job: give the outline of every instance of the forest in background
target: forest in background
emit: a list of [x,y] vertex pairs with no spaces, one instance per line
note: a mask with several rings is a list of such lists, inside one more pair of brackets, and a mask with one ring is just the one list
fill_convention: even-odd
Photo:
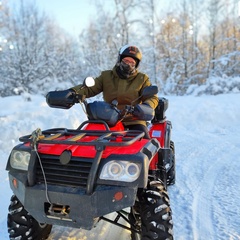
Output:
[[98,14],[89,22],[88,26],[79,33],[78,38],[63,30],[57,22],[40,9],[34,2],[30,4],[21,0],[18,8],[12,9],[7,0],[2,0],[0,6],[0,96],[3,97],[25,93],[45,95],[49,90],[62,89],[79,84],[88,76],[96,77],[104,70],[112,68],[116,62],[119,48],[124,45],[130,43],[137,45],[143,51],[143,59],[140,66],[140,70],[148,74],[152,83],[158,85],[162,94],[169,95],[183,95],[190,94],[194,91],[198,93],[217,94],[227,92],[240,92],[240,22],[239,9],[240,4],[238,0],[179,0],[176,5],[170,9],[164,9],[160,7],[161,1],[151,0],[111,0],[111,9],[105,7],[104,1],[94,1]]

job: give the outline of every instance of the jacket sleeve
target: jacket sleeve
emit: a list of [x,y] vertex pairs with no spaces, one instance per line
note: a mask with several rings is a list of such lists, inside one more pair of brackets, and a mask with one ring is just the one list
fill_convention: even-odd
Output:
[[[158,94],[154,95],[154,96],[143,101],[143,103],[146,103],[147,104],[154,109],[157,107],[159,100],[158,96],[156,95]],[[148,86],[151,86],[152,85],[148,76],[146,75],[144,76],[145,80],[142,87],[142,92],[144,88]]]
[[95,85],[91,87],[88,87],[82,88],[82,84],[75,86],[70,89],[73,89],[77,94],[84,95],[88,98],[91,97],[92,97],[102,92],[103,90],[103,80],[102,73],[100,76],[94,79],[95,81]]

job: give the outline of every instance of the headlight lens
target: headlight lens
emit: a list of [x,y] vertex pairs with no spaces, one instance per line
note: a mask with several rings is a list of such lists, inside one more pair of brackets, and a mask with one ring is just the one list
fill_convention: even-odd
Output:
[[122,165],[116,162],[111,162],[108,167],[108,170],[107,170],[110,176],[114,178],[119,177],[121,174],[123,170],[123,169]]
[[130,162],[126,161],[117,161],[113,160],[105,164],[100,174],[100,179],[116,181],[132,182],[136,180],[139,176],[141,171],[141,164],[137,163]]
[[28,171],[28,167],[30,159],[30,153],[25,151],[14,150],[11,152],[10,161],[11,167],[15,169],[24,170]]

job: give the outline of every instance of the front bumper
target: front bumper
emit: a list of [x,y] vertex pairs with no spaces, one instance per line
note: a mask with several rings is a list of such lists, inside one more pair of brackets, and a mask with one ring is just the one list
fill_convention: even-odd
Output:
[[50,224],[70,227],[87,229],[89,230],[94,227],[100,216],[103,216],[109,213],[121,210],[134,204],[137,192],[137,187],[110,186],[102,185],[97,186],[93,193],[89,195],[86,195],[85,190],[77,187],[70,187],[47,185],[47,192],[44,184],[36,185],[31,187],[27,187],[24,174],[14,173],[9,173],[10,186],[14,193],[19,199],[24,206],[24,207],[38,222]]

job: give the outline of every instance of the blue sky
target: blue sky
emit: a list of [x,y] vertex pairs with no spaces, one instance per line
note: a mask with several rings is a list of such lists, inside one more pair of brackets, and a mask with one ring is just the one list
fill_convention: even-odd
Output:
[[[69,32],[76,36],[80,33],[83,28],[87,27],[89,21],[96,16],[96,1],[94,0],[22,0],[26,3],[32,3],[36,2],[36,5],[48,15],[57,21],[61,27],[65,29]],[[105,8],[111,9],[111,3],[115,0],[97,0],[97,2],[103,3]],[[161,6],[160,10],[169,3],[164,0],[159,0],[158,4]],[[13,6],[17,6],[20,2],[20,0],[8,0]],[[179,0],[171,0],[175,2]]]
[[[94,1],[88,0],[23,0],[26,2],[36,2],[37,6],[42,10],[46,12],[49,16],[53,17],[59,24],[63,28],[74,35],[78,35],[84,27],[86,27],[90,19],[93,18],[96,12]],[[9,0],[13,5],[17,4],[21,1],[17,0]]]
[[53,16],[57,21],[60,25],[60,26],[69,31],[78,34],[81,30],[83,28],[87,25],[88,22],[91,17],[94,17],[95,9],[95,5],[88,0],[36,0],[38,6],[51,16]]

